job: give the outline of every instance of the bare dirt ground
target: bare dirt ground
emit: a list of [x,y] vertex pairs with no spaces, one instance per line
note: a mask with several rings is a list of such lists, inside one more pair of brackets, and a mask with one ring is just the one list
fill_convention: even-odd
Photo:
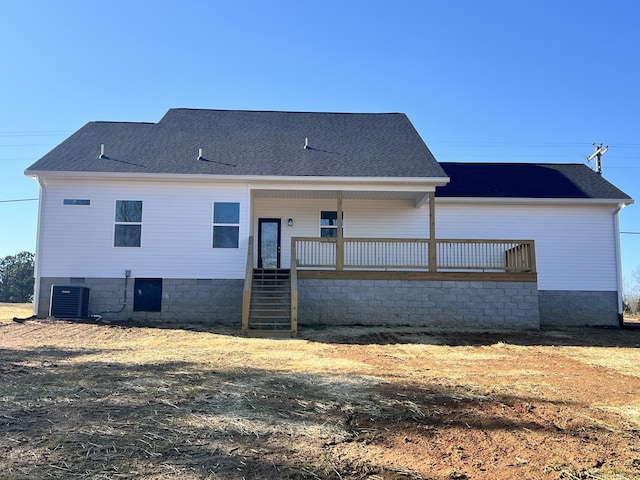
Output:
[[415,328],[360,328],[302,329],[297,340],[246,339],[229,327],[148,328],[85,324],[50,320],[11,321],[13,316],[26,317],[31,313],[22,305],[0,305],[0,479],[78,478],[95,479],[261,479],[640,479],[640,329],[577,329],[524,332],[436,332]]

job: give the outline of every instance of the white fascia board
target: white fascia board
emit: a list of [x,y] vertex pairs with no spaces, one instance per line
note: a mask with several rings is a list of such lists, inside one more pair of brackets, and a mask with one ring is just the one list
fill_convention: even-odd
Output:
[[621,199],[565,198],[518,198],[496,197],[438,197],[436,193],[436,203],[445,204],[474,204],[517,205],[598,205],[617,206],[622,205],[626,206],[634,203],[634,199]]
[[438,186],[443,186],[449,183],[449,177],[343,177],[297,176],[286,177],[282,176],[254,176],[252,177],[232,177],[235,178],[246,179],[257,186],[270,185],[275,189],[279,189],[285,186],[289,185],[293,188],[299,188],[300,184],[311,185],[315,184],[342,185],[348,185],[351,187],[356,184],[373,185],[405,185],[420,186],[434,188]]
[[353,190],[359,183],[364,189],[371,185],[392,187],[401,185],[414,187],[418,186],[426,191],[431,191],[436,187],[445,185],[450,182],[450,177],[344,177],[322,176],[271,176],[237,175],[178,174],[150,173],[98,172],[32,171],[25,171],[25,175],[35,178],[66,178],[73,179],[77,178],[101,180],[110,179],[123,181],[158,180],[174,180],[204,182],[249,183],[259,188],[270,189],[300,189],[306,185],[315,189],[330,189],[335,190],[337,185],[344,185]]
[[425,192],[431,192],[435,191],[435,185],[431,184],[402,183],[388,182],[373,182],[363,183],[337,182],[301,182],[293,183],[270,183],[252,182],[250,185],[252,190],[271,190],[294,191],[310,190],[319,191],[338,191],[342,190],[355,191],[392,191]]

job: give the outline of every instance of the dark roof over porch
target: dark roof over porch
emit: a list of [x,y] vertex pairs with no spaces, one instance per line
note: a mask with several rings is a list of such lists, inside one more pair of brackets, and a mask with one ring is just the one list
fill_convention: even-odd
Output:
[[[67,172],[141,174],[180,174],[246,176],[275,176],[447,178],[442,169],[405,114],[399,113],[323,113],[182,109],[170,109],[158,123],[105,122],[91,122],[87,124],[27,169],[26,173]],[[104,145],[104,157],[100,156],[101,145]]]
[[442,162],[441,165],[451,179],[449,184],[436,190],[436,197],[489,197],[550,199],[552,198],[632,200],[629,196],[610,183],[602,176],[583,164],[542,164],[520,163],[464,163]]

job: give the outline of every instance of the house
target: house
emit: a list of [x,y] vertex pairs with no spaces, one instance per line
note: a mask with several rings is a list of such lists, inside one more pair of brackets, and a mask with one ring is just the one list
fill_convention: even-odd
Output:
[[36,273],[35,311],[40,317],[50,316],[55,287],[88,287],[88,312],[111,320],[157,322],[218,322],[237,325],[250,335],[266,331],[295,334],[298,324],[394,324],[465,328],[517,327],[532,328],[548,325],[619,325],[621,288],[618,213],[633,200],[586,166],[568,164],[438,163],[406,116],[398,113],[370,114],[170,109],[158,123],[89,122],[25,171],[40,183]]

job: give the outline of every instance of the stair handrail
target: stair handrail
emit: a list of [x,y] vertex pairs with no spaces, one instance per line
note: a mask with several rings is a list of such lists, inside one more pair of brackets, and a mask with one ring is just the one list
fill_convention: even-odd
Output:
[[242,333],[247,336],[249,329],[249,320],[251,300],[251,292],[253,279],[254,251],[253,245],[254,243],[254,236],[249,236],[248,241],[247,254],[247,258],[243,291],[242,322]]

